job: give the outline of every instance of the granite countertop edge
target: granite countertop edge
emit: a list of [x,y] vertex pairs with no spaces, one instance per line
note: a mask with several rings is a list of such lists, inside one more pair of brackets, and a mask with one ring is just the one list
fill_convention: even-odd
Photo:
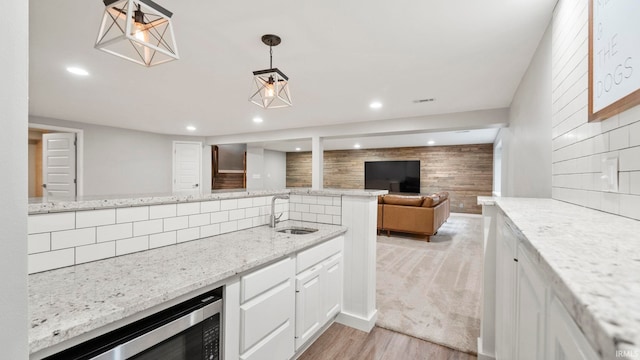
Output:
[[[30,275],[29,280],[29,301],[30,315],[29,346],[31,354],[62,343],[76,337],[97,331],[102,327],[127,318],[207,287],[223,283],[235,276],[290,255],[345,233],[348,228],[341,226],[288,220],[277,227],[298,226],[319,228],[318,232],[305,235],[292,235],[277,233],[266,226],[249,229],[108,259]],[[227,262],[218,266],[209,263],[212,258],[204,254],[206,250],[223,252]],[[124,280],[119,274],[142,273],[139,279]],[[253,238],[244,248],[234,246],[244,238]],[[188,268],[184,277],[175,275],[181,268]],[[109,269],[114,275],[104,277],[105,269]],[[144,265],[144,259],[155,259],[151,264]],[[171,286],[172,278],[180,285]],[[187,264],[185,259],[196,259]],[[174,249],[179,255],[172,256]],[[185,275],[190,281],[184,283]],[[102,299],[93,299],[96,295]]]
[[640,221],[626,218],[551,199],[495,198],[490,201],[484,201],[485,206],[498,205],[515,228],[516,235],[521,241],[535,263],[539,265],[543,276],[547,279],[550,287],[599,355],[605,359],[615,359],[617,350],[637,350],[640,345],[640,312],[635,304],[640,303],[640,287],[632,286],[634,274],[640,274],[640,259],[638,255],[640,244],[629,242],[629,235],[640,233]]

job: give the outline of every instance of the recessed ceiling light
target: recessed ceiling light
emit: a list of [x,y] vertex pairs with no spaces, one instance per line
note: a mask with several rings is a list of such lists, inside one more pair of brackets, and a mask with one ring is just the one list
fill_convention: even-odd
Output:
[[295,150],[297,151],[301,151],[301,148],[300,147],[296,147]]
[[431,140],[430,140],[426,143],[429,145],[434,145],[435,143],[435,141]]
[[370,108],[375,109],[380,109],[382,107],[382,103],[378,102],[373,102],[369,104]]
[[185,128],[189,131],[195,131],[196,129],[196,127],[194,126],[188,126]]
[[88,76],[89,74],[90,73],[86,70],[78,67],[67,67],[66,70],[71,73],[75,75],[84,76]]
[[352,146],[357,149],[361,148],[361,145],[357,143]]
[[260,117],[254,117],[253,120],[253,122],[258,123],[262,123],[263,121],[264,120]]
[[435,101],[435,98],[427,98],[425,99],[420,99],[412,101],[415,103],[422,103],[431,102]]

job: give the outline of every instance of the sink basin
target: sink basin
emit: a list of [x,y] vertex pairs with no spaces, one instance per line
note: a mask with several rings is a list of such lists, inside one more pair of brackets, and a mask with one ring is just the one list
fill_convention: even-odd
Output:
[[318,229],[299,227],[287,227],[289,228],[285,228],[277,230],[276,229],[277,232],[289,234],[300,235],[312,233],[318,231]]

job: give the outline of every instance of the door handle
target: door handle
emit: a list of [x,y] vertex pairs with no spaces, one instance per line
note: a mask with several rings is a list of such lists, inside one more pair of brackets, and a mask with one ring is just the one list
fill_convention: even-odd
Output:
[[196,188],[199,187],[199,184],[196,184],[192,187]]
[[45,188],[46,190],[47,186],[46,184],[42,184],[42,188]]

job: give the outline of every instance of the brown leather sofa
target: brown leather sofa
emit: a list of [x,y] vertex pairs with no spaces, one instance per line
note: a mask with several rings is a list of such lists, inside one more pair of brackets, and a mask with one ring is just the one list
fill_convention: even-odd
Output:
[[430,241],[430,236],[435,234],[443,223],[446,222],[450,214],[450,204],[449,195],[446,191],[434,194],[423,196],[389,195],[379,196],[378,201],[377,227],[378,231],[386,231],[388,236],[391,231],[423,235],[426,237],[426,241]]

